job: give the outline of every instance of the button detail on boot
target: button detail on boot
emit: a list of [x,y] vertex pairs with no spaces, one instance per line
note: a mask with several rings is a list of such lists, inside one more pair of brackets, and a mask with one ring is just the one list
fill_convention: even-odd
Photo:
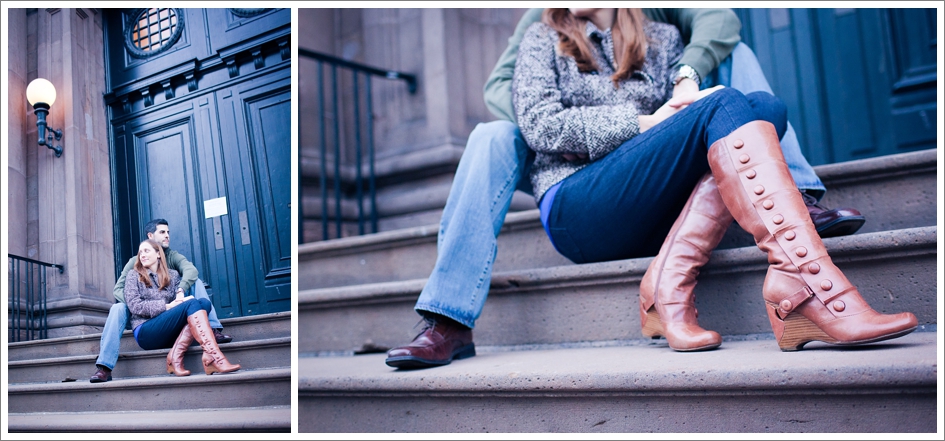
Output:
[[771,210],[774,206],[774,203],[770,200],[765,200],[763,203],[763,207],[767,210]]
[[[805,257],[807,254],[807,249],[804,247],[798,247],[795,251],[797,256],[800,257]],[[827,289],[829,288],[824,288]]]
[[746,174],[746,177],[749,179],[754,179],[757,175],[756,171],[752,169],[753,170],[749,170]]
[[759,185],[754,188],[754,192],[756,195],[760,195],[764,193],[765,189],[763,186]]
[[845,309],[845,305],[843,301],[838,300],[833,303],[833,307],[837,312],[841,312]]
[[808,268],[811,274],[816,274],[820,272],[820,265],[816,263],[811,263]]
[[772,219],[772,220],[775,224],[779,225],[784,222],[784,218],[783,216],[779,214],[780,215],[775,215]]
[[733,142],[734,149],[741,149],[744,145],[744,144],[743,140],[739,139],[738,139]]
[[791,241],[795,239],[796,237],[796,233],[792,230],[788,230],[784,235],[785,238],[789,241]]
[[784,311],[791,311],[793,307],[792,301],[785,299],[780,302],[779,307]]
[[743,164],[744,164],[750,161],[750,156],[746,154],[744,154],[739,157],[739,161]]
[[826,279],[822,281],[820,285],[823,290],[828,291],[831,289],[832,289],[832,283],[830,280],[826,280]]

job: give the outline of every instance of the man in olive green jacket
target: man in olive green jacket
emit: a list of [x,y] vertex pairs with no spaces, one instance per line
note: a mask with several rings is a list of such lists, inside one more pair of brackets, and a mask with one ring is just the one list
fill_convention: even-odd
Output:
[[[542,9],[531,9],[525,13],[485,85],[485,101],[488,109],[501,120],[478,125],[469,136],[466,148],[460,161],[441,220],[436,264],[415,306],[415,310],[426,319],[426,327],[409,345],[389,350],[386,364],[400,368],[423,368],[449,364],[452,360],[476,355],[471,330],[480,314],[487,296],[496,249],[496,241],[516,188],[531,194],[527,171],[534,157],[516,126],[512,102],[511,85],[519,44],[529,26],[541,19]],[[684,98],[704,88],[719,84],[733,87],[745,93],[762,90],[772,93],[755,56],[747,46],[740,43],[740,21],[731,9],[643,9],[644,14],[651,20],[672,24],[678,28],[686,46],[676,67],[676,81],[670,106],[688,105]],[[828,210],[816,204],[825,192],[823,185],[801,153],[793,128],[789,125],[781,145],[796,183],[807,201],[815,225],[822,236],[852,234],[864,222],[860,213],[851,209]]]
[[[133,256],[126,264],[113,289],[113,295],[118,302],[111,307],[102,333],[99,356],[96,362],[96,371],[89,380],[93,383],[106,382],[112,379],[111,372],[117,362],[121,336],[127,326],[130,314],[124,300],[124,287],[126,278],[137,262],[137,256]],[[165,219],[153,219],[146,224],[144,230],[147,237],[160,243],[164,251],[168,267],[179,272],[181,279],[177,292],[182,297],[185,293],[196,298],[209,298],[204,285],[198,278],[198,269],[181,254],[170,248],[170,235],[168,223]],[[218,343],[226,343],[232,341],[232,337],[224,334],[215,310],[211,308],[208,319]]]

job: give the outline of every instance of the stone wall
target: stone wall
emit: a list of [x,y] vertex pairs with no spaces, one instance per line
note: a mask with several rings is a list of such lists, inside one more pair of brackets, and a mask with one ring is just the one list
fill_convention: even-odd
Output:
[[[89,9],[10,9],[9,32],[9,134],[9,228],[11,240],[10,253],[65,266],[64,274],[50,271],[47,279],[49,336],[54,337],[99,332],[112,300],[111,292],[114,285],[111,190],[106,117],[103,99],[105,79],[102,21],[100,11]],[[63,130],[63,138],[56,143],[63,147],[62,157],[56,157],[53,151],[37,144],[36,119],[25,97],[26,84],[38,77],[46,78],[56,87],[57,97],[47,118],[48,126]]]
[[[417,75],[416,93],[410,93],[404,82],[375,77],[372,81],[373,134],[378,182],[377,198],[380,231],[437,223],[446,200],[454,171],[464,148],[467,136],[478,123],[495,119],[484,106],[482,91],[486,80],[525,9],[406,9],[299,9],[299,45],[303,48],[330,54],[340,58],[376,67]],[[303,210],[306,214],[303,242],[321,239],[319,176],[319,129],[315,116],[318,112],[316,63],[301,57],[299,65],[300,172],[302,176]],[[352,80],[343,76],[338,81],[343,95],[338,113],[342,124],[341,146],[342,177],[354,175],[353,137],[351,105]],[[357,211],[353,201],[346,200],[342,210],[347,221],[344,235],[355,234],[356,228],[351,221]],[[527,197],[519,197],[513,209],[533,208],[534,203]],[[335,161],[331,146],[325,156],[330,162]]]

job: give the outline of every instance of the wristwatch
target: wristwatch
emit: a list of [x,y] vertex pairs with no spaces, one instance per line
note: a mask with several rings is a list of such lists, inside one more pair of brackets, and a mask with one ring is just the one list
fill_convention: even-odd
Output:
[[683,64],[678,69],[676,72],[676,75],[673,81],[674,86],[678,84],[682,79],[690,79],[696,82],[697,85],[701,85],[701,79],[697,71],[690,66]]

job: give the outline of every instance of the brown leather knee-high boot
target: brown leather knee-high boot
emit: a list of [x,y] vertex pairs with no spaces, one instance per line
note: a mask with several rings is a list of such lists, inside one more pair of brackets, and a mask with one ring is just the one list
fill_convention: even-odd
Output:
[[190,376],[192,372],[184,368],[183,361],[184,355],[193,341],[193,337],[189,325],[185,325],[182,329],[180,334],[167,355],[167,369],[168,373],[178,376]]
[[231,364],[221,352],[214,337],[213,331],[209,325],[207,311],[201,310],[188,316],[188,323],[192,331],[193,336],[204,351],[202,359],[206,375],[210,375],[214,373],[226,373],[235,371],[241,368],[239,364]]
[[708,172],[697,184],[662,245],[658,255],[654,258],[641,281],[639,298],[642,332],[647,337],[665,336],[671,349],[678,351],[696,351],[716,348],[722,343],[721,337],[717,332],[703,329],[698,324],[693,292],[700,269],[709,259],[711,251],[718,245],[733,219],[721,198],[715,180]]
[[782,351],[797,351],[812,340],[844,345],[878,341],[902,336],[917,329],[917,319],[912,313],[880,314],[871,308],[857,290],[833,263],[814,227],[803,200],[788,170],[774,126],[767,122],[754,121],[739,128],[710,147],[708,156],[711,169],[717,181],[722,198],[739,225],[753,235],[758,247],[768,254],[769,267],[762,290],[772,328]]

